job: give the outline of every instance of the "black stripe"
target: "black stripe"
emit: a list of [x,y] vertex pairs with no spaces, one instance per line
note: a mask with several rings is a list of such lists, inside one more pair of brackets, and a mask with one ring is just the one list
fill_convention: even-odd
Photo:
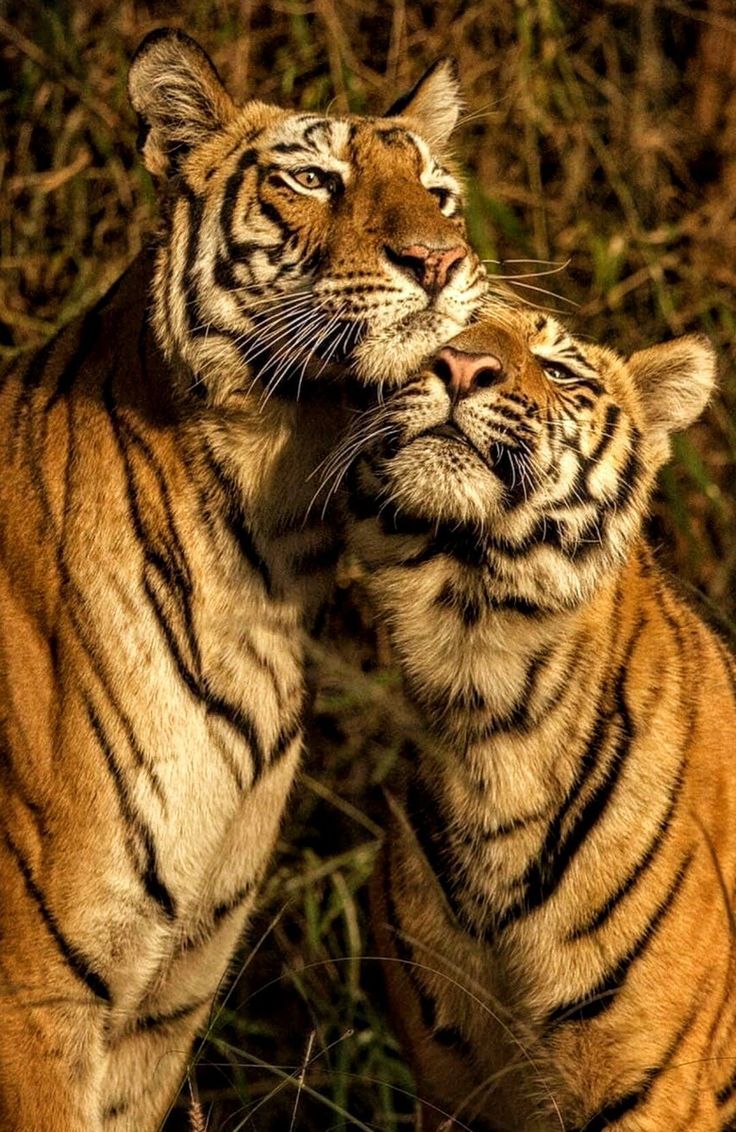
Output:
[[[16,445],[17,441],[21,434],[21,424],[31,405],[34,392],[41,384],[52,354],[61,341],[65,331],[45,343],[31,359],[27,368],[21,378],[21,383],[17,393],[9,429],[6,434],[11,446],[11,452],[14,456],[17,452]],[[71,333],[67,329],[66,334]]]
[[215,458],[208,448],[205,458],[218,486],[224,502],[223,513],[229,532],[235,541],[240,552],[252,568],[259,576],[269,597],[273,596],[273,585],[269,566],[256,547],[254,536],[249,526],[240,502],[240,493],[235,483],[224,468]]
[[[586,921],[572,931],[568,937],[571,942],[599,929],[610,917],[622,901],[653,863],[668,833],[682,790],[687,762],[687,755],[698,715],[691,709],[688,713],[688,727],[681,746],[682,756],[677,772],[669,791],[669,798],[666,810],[649,845],[635,866],[619,886],[598,910],[590,915]],[[678,650],[678,659],[682,660],[686,655],[687,644],[683,638],[681,626],[662,609],[674,634]]]
[[600,461],[615,438],[615,431],[621,416],[621,411],[615,403],[611,402],[607,407],[599,439],[594,449],[585,461],[585,472],[589,474]]
[[78,344],[70,361],[65,364],[58,378],[56,386],[44,406],[44,413],[52,411],[56,404],[70,392],[83,365],[97,344],[102,327],[102,316],[113,304],[122,286],[136,269],[138,259],[120,275],[90,309],[83,316],[78,333]]
[[594,912],[581,924],[568,934],[567,940],[573,942],[600,929],[653,863],[669,831],[673,815],[681,794],[684,778],[685,762],[683,760],[671,792],[668,807],[659,824],[655,834],[644,853],[635,866],[620,885],[608,898],[603,905]]
[[[672,1060],[695,1022],[700,1016],[704,1000],[709,988],[707,984],[700,992],[681,1025],[675,1033],[659,1063],[644,1072],[641,1082],[634,1089],[607,1103],[605,1107],[596,1113],[579,1129],[571,1129],[570,1132],[603,1132],[647,1100],[658,1078],[671,1066]],[[682,1132],[691,1132],[690,1124],[682,1127]]]
[[101,721],[90,701],[85,698],[85,709],[99,747],[103,754],[113,783],[123,819],[141,841],[145,857],[145,866],[141,875],[141,880],[148,895],[159,905],[166,916],[173,920],[176,915],[176,901],[161,878],[158,871],[157,852],[152,831],[135,811],[132,801],[114,750]]
[[233,224],[234,214],[245,172],[257,164],[258,158],[257,150],[248,147],[241,155],[234,172],[230,174],[226,183],[220,211],[220,227],[226,243],[228,253],[232,261],[244,260],[249,257],[258,246],[251,241],[240,241],[233,235]]
[[[253,763],[253,785],[260,778],[265,767],[265,756],[253,721],[242,707],[231,704],[212,691],[202,673],[198,643],[194,632],[191,609],[192,580],[183,546],[176,529],[168,488],[163,472],[149,446],[117,414],[111,381],[106,381],[103,396],[125,470],[130,511],[135,532],[141,544],[145,560],[143,586],[182,682],[194,697],[202,701],[208,713],[225,719],[248,743]],[[136,487],[129,448],[132,443],[148,458],[150,470],[158,482],[160,493],[159,501],[164,513],[168,530],[163,534],[158,523],[146,524]],[[185,655],[180,634],[175,633],[169,615],[172,611],[179,615],[189,655]],[[244,788],[242,776],[223,748],[219,748],[240,789]],[[168,609],[164,607],[162,599],[168,599]]]
[[631,448],[626,463],[618,476],[618,488],[614,500],[606,502],[607,518],[608,522],[619,511],[628,504],[638,485],[641,477],[642,465],[635,445],[640,436],[637,430],[632,427]]
[[251,787],[255,786],[262,776],[266,767],[266,757],[256,731],[255,723],[245,709],[231,704],[221,697],[213,694],[203,685],[198,693],[204,701],[208,713],[223,718],[245,739],[249,747],[253,763],[252,780]]
[[[87,627],[70,602],[67,607],[72,627],[76,634],[80,646],[87,655],[91,669],[97,678],[101,689],[111,710],[117,718],[126,740],[135,765],[146,775],[149,786],[161,805],[165,806],[166,801],[163,789],[155,767],[151,765],[148,758],[137,737],[130,718],[112,689],[112,685],[98,651],[87,638]],[[73,595],[75,599],[79,596],[76,591]],[[85,608],[82,601],[80,607]]]
[[463,844],[471,848],[480,844],[488,844],[494,841],[506,838],[544,819],[548,811],[544,809],[534,813],[521,816],[491,828],[487,828],[483,826],[466,826],[460,831],[453,831],[454,838]]
[[[188,331],[192,334],[196,334],[204,319],[198,300],[198,284],[194,274],[194,268],[199,258],[200,246],[199,242],[201,237],[205,203],[205,197],[194,193],[183,180],[180,184],[181,197],[186,201],[188,211],[187,224],[187,246],[185,263],[182,275],[181,287],[183,292]],[[174,284],[173,271],[170,283]]]
[[384,533],[388,535],[396,533],[409,534],[427,534],[431,531],[436,532],[423,549],[404,560],[403,565],[408,568],[420,566],[436,557],[444,555],[451,557],[461,564],[476,569],[487,564],[487,552],[490,540],[478,528],[460,524],[454,527],[438,525],[434,521],[397,515],[388,508],[382,508],[381,513],[381,526]]
[[87,987],[95,997],[107,1003],[111,1002],[111,991],[104,979],[94,970],[91,963],[76,946],[70,943],[63,934],[53,913],[47,905],[42,891],[35,881],[29,865],[7,832],[3,835],[9,851],[23,879],[27,894],[34,903],[40,916],[63,958],[73,972]]
[[239,909],[248,898],[256,889],[258,882],[255,878],[247,882],[227,899],[217,904],[212,910],[208,922],[194,931],[194,933],[183,938],[179,941],[177,951],[179,955],[204,947],[212,940],[222,923],[233,913]]
[[[616,674],[612,710],[599,709],[592,731],[581,759],[579,771],[565,799],[551,822],[539,856],[530,863],[522,879],[522,897],[501,916],[498,927],[502,930],[549,900],[562,882],[569,867],[588,836],[603,814],[619,781],[635,735],[635,726],[626,701],[625,688],[631,657],[642,632],[643,618],[638,621],[629,638],[626,651]],[[604,775],[572,820],[566,835],[562,835],[563,824],[600,761],[601,756],[609,745],[613,747]]]
[[416,145],[406,129],[394,126],[382,129],[377,129],[374,136],[388,147],[402,147],[411,146],[416,152],[417,148]]
[[[163,791],[155,769],[151,767],[136,736],[130,719],[125,712],[117,696],[113,692],[110,680],[106,673],[102,657],[90,639],[89,630],[92,620],[83,615],[88,603],[74,581],[65,559],[65,539],[61,538],[56,541],[56,553],[57,567],[66,599],[65,606],[68,613],[71,626],[75,633],[80,646],[87,655],[91,668],[98,680],[110,707],[117,716],[123,730],[136,766],[146,774],[151,789],[163,804]],[[65,500],[70,500],[69,470],[71,466],[71,459],[68,464]],[[70,438],[69,447],[73,447],[71,415],[69,425]],[[51,510],[47,507],[46,522],[51,523]],[[110,298],[111,292],[105,297]]]
[[[286,242],[290,236],[294,234],[295,229],[289,225],[274,204],[263,199],[259,200],[259,208],[261,212],[272,224],[278,228],[282,241]],[[280,255],[283,252],[280,246],[277,250]]]
[[649,1092],[652,1081],[657,1073],[651,1069],[640,1086],[610,1102],[581,1126],[577,1129],[571,1129],[570,1132],[605,1132],[645,1100]]
[[[40,838],[45,838],[48,834],[48,827],[44,807],[32,796],[18,771],[13,755],[14,745],[10,737],[8,727],[9,721],[7,717],[0,716],[0,780],[4,787],[4,793],[8,796],[13,796],[26,808]],[[22,754],[19,762],[24,763]]]
[[720,1108],[736,1095],[736,1069],[730,1078],[716,1093],[716,1102]]
[[[293,143],[279,142],[270,147],[270,151],[273,152],[286,154],[293,153],[305,153],[305,144],[302,142]],[[274,168],[281,168],[278,166],[274,166]]]
[[[533,713],[532,708],[538,692],[538,686],[541,676],[555,658],[551,649],[544,649],[529,661],[521,688],[515,703],[504,715],[492,717],[473,742],[481,743],[489,740],[498,734],[513,732],[528,732],[538,725],[543,714],[546,718],[563,695],[568,686],[569,671],[566,671],[558,682],[555,694],[541,705],[537,705],[538,710]],[[573,664],[577,661],[577,649],[573,656]]]
[[275,766],[288,752],[296,740],[300,737],[302,728],[300,717],[290,724],[284,725],[278,735],[269,756],[269,768]]
[[447,820],[441,811],[439,803],[433,791],[414,774],[410,778],[406,792],[405,809],[418,845],[442,892],[448,906],[457,920],[470,931],[474,929],[469,925],[455,893],[452,878],[458,875],[459,871],[452,852],[452,847],[447,836]]
[[726,644],[722,641],[715,631],[712,637],[725,671],[726,676],[730,686],[732,698],[736,703],[736,659],[730,651]]
[[512,612],[528,618],[538,618],[544,615],[546,611],[536,603],[520,596],[509,596],[505,598],[496,598],[488,594],[487,599],[487,605],[489,610],[506,613]]
[[[176,634],[177,652],[184,654],[183,641],[188,651],[188,667],[201,671],[199,647],[193,625],[192,606],[193,583],[184,545],[176,527],[168,483],[157,457],[147,442],[128,423],[118,416],[112,389],[112,379],[107,379],[103,389],[103,398],[124,467],[128,501],[133,527],[144,554],[144,588],[161,624],[166,625],[168,638],[174,639],[173,621],[179,622],[181,632]],[[136,457],[140,457],[159,488],[156,502],[163,512],[163,517],[149,514],[145,506],[147,494],[140,483],[140,473],[136,466]]]
[[399,116],[408,108],[415,97],[423,86],[437,70],[441,66],[448,67],[454,79],[458,79],[458,66],[454,59],[446,56],[435,61],[425,72],[409,91],[405,93],[395,100],[382,116],[386,118]]
[[305,130],[303,136],[304,141],[313,149],[318,150],[320,146],[326,145],[331,148],[333,141],[333,123],[330,119],[324,118],[311,123]]
[[256,881],[250,881],[245,884],[226,900],[221,902],[216,905],[212,912],[212,922],[214,926],[218,925],[235,911],[240,908],[247,898],[254,892],[256,885]]
[[182,1005],[166,1013],[146,1015],[136,1019],[133,1033],[138,1034],[142,1032],[148,1032],[152,1030],[166,1028],[186,1019],[192,1014],[203,1007],[209,1005],[212,1000],[212,994]]
[[467,627],[471,628],[480,620],[485,608],[485,604],[477,594],[471,594],[469,589],[463,589],[449,580],[447,580],[434,600],[434,605],[448,610],[459,616]]
[[633,965],[653,939],[674,903],[687,875],[687,871],[692,860],[690,853],[679,867],[668,892],[635,942],[616,964],[583,999],[562,1003],[551,1012],[547,1019],[549,1025],[557,1025],[566,1022],[588,1021],[607,1011],[613,1004]]

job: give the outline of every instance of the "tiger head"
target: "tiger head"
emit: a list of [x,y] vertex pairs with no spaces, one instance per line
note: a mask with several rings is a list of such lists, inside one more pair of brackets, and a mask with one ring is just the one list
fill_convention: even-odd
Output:
[[[366,562],[376,565],[421,563],[449,555],[469,567],[469,580],[479,566],[490,607],[531,611],[568,609],[590,596],[604,574],[628,556],[646,513],[658,468],[670,457],[670,435],[687,427],[701,414],[716,381],[713,347],[701,336],[688,336],[623,357],[610,349],[574,338],[556,319],[534,310],[516,309],[493,300],[476,323],[459,334],[437,353],[427,369],[391,397],[364,427],[371,440],[351,470],[356,549]],[[352,438],[352,453],[360,444],[360,436]]]
[[485,274],[466,241],[460,184],[446,156],[446,144],[459,115],[460,101],[454,63],[443,59],[383,118],[299,113],[254,100],[236,107],[202,48],[178,30],[160,29],[146,37],[131,64],[129,95],[140,120],[144,164],[167,187],[165,216],[155,272],[153,318],[159,342],[185,380],[216,403],[247,389],[260,374],[270,391],[299,390],[303,380],[344,371],[349,358],[352,372],[364,383],[401,380],[470,319],[485,288]]

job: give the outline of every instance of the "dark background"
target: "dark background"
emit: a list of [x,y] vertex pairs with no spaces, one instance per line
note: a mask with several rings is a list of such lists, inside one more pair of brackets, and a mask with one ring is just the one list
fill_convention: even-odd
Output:
[[[574,330],[628,351],[693,329],[707,332],[720,352],[721,391],[700,424],[679,440],[650,523],[651,538],[693,602],[733,640],[736,632],[736,334],[736,2],[659,0],[417,2],[413,0],[185,0],[181,3],[81,0],[52,4],[0,1],[0,349],[8,354],[36,345],[96,298],[144,244],[156,221],[155,193],[135,154],[135,124],[125,96],[127,61],[144,33],[161,23],[183,27],[207,48],[236,98],[256,97],[302,108],[380,112],[440,54],[453,53],[459,61],[469,111],[457,135],[457,152],[468,170],[470,234],[493,272],[511,279],[520,296],[563,313]],[[239,981],[217,1016],[170,1127],[259,1131],[410,1128],[413,1085],[384,1019],[382,994],[365,922],[365,885],[381,835],[380,787],[397,757],[403,710],[385,642],[375,638],[353,566],[345,562],[323,656],[314,656],[318,696],[305,775],[298,787],[257,921],[233,974]]]

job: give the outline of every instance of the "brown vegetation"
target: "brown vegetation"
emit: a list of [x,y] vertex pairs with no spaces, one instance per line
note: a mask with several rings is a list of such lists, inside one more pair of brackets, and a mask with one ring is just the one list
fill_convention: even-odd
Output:
[[[4,79],[0,171],[0,346],[9,352],[37,344],[96,297],[144,243],[155,222],[155,194],[135,155],[135,123],[124,93],[127,60],[143,34],[160,23],[182,26],[210,51],[234,93],[305,107],[379,112],[437,56],[450,52],[458,57],[469,107],[457,146],[468,170],[470,230],[491,271],[516,278],[519,295],[564,312],[576,330],[626,350],[697,328],[713,337],[721,356],[721,394],[693,434],[678,441],[675,462],[665,475],[651,532],[673,570],[728,634],[736,622],[736,304],[736,11],[731,0],[569,0],[389,0],[148,0],[5,1],[0,6],[0,57]],[[201,1108],[189,1106],[200,1125],[213,1102],[211,1129],[408,1128],[412,1087],[382,1019],[379,986],[366,952],[361,895],[380,833],[372,791],[393,761],[397,733],[390,672],[375,673],[370,640],[344,647],[350,662],[323,667],[312,758],[268,893],[262,926],[269,936],[225,1006],[198,1068]],[[362,635],[363,617],[344,589],[332,624]]]

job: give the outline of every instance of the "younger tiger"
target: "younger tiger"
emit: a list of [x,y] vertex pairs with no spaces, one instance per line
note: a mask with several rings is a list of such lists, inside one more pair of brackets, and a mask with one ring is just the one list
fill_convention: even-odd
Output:
[[551,316],[497,305],[439,352],[431,367],[393,396],[383,415],[384,438],[359,459],[352,473],[353,546],[364,563],[374,604],[388,627],[409,693],[427,728],[407,750],[406,794],[394,813],[375,889],[375,917],[392,1005],[425,1102],[422,1128],[506,1132],[725,1132],[736,1125],[736,665],[721,641],[685,604],[658,568],[641,532],[657,471],[669,457],[669,436],[698,418],[714,386],[714,355],[707,341],[694,335],[624,357],[572,337]]
[[[314,472],[342,428],[340,375],[348,355],[364,383],[404,376],[470,317],[483,287],[483,274],[464,237],[458,184],[441,155],[460,105],[453,67],[445,60],[385,119],[300,114],[254,101],[236,108],[201,48],[179,32],[162,30],[146,39],[132,63],[129,92],[141,118],[146,164],[165,184],[164,220],[155,258],[145,254],[97,306],[6,377],[0,391],[0,685],[2,712],[0,771],[0,1129],[11,1132],[154,1132],[173,1098],[197,1028],[205,1019],[254,901],[297,767],[301,744],[302,636],[327,592],[340,544],[335,514],[309,514]],[[383,343],[390,327],[401,336],[404,359],[387,373]]]

